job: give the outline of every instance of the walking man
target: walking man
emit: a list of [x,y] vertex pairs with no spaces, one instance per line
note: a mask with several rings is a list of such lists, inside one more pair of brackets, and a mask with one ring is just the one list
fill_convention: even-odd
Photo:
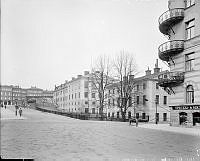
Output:
[[22,115],[22,108],[20,106],[19,111],[20,118]]
[[138,127],[138,118],[136,118],[136,127]]

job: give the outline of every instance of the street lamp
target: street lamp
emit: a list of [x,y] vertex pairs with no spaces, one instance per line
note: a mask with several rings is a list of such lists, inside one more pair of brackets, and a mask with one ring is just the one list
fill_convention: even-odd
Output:
[[157,111],[158,100],[157,99],[155,100],[156,108],[155,121],[156,124],[158,124]]

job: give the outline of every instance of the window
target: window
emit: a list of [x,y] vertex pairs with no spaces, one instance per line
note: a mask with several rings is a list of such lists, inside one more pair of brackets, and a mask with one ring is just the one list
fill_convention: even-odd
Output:
[[87,88],[88,88],[88,84],[89,86],[88,81],[85,81],[84,83],[84,87]]
[[85,108],[85,113],[89,113],[89,108]]
[[190,71],[194,70],[194,53],[190,53],[190,54],[185,55],[185,69],[186,71]]
[[156,85],[156,89],[159,89],[159,86],[157,82]]
[[159,95],[156,95],[156,104],[159,104]]
[[128,117],[130,120],[131,116],[131,111],[129,111],[128,113]]
[[146,99],[147,101],[146,96],[146,95],[143,95],[143,105],[146,105]]
[[147,84],[143,83],[143,89],[146,89],[146,85]]
[[95,114],[95,108],[92,108],[92,114]]
[[167,113],[163,113],[163,121],[167,121]]
[[114,113],[113,111],[112,116],[114,119]]
[[159,113],[156,113],[156,119],[158,123],[159,121]]
[[115,89],[113,89],[113,94],[115,94]]
[[92,98],[95,98],[95,93],[92,93]]
[[142,113],[142,119],[145,119],[146,117],[146,113]]
[[185,4],[186,8],[187,8],[195,4],[195,0],[185,0]]
[[95,105],[96,103],[97,102],[92,102],[92,105]]
[[85,98],[88,98],[88,92],[85,92],[84,95]]
[[129,97],[129,107],[133,106],[132,105],[132,99],[133,98]]
[[194,103],[194,90],[192,85],[188,85],[186,88],[186,103]]
[[79,93],[79,99],[80,97],[80,91]]
[[193,38],[194,36],[194,28],[195,26],[194,19],[188,22],[186,22],[186,38],[187,40]]
[[113,99],[113,106],[115,106],[115,99]]
[[137,104],[139,104],[139,96],[137,96]]
[[119,118],[119,112],[117,112],[117,118]]
[[163,104],[166,105],[167,103],[167,96],[164,96]]
[[137,91],[139,91],[139,85],[137,85]]
[[108,99],[108,106],[110,106],[110,99]]
[[88,104],[88,101],[85,101],[85,104]]

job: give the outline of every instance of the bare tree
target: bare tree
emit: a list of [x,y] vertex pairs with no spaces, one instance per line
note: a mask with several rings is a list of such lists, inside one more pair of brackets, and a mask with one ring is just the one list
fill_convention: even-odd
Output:
[[114,85],[117,90],[117,108],[119,108],[122,118],[123,121],[127,120],[126,119],[126,115],[128,108],[132,106],[132,98],[131,96],[134,85],[135,84],[133,80],[135,74],[136,76],[137,72],[137,69],[136,64],[134,60],[133,55],[127,52],[123,51],[121,51],[116,57],[114,60],[114,74],[116,79],[120,81]]
[[107,86],[111,84],[112,84],[113,80],[110,76],[111,72],[111,66],[110,61],[108,57],[104,55],[105,56],[99,56],[95,62],[94,68],[93,66],[92,69],[91,79],[93,87],[96,91],[98,94],[97,101],[99,105],[99,113],[102,117],[103,115],[103,110],[106,103],[105,99],[106,95]]

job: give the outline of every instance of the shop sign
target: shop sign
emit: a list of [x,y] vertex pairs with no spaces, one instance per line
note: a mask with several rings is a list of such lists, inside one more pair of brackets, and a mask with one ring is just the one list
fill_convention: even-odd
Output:
[[169,106],[172,107],[173,110],[200,110],[200,105],[184,105],[180,106]]

